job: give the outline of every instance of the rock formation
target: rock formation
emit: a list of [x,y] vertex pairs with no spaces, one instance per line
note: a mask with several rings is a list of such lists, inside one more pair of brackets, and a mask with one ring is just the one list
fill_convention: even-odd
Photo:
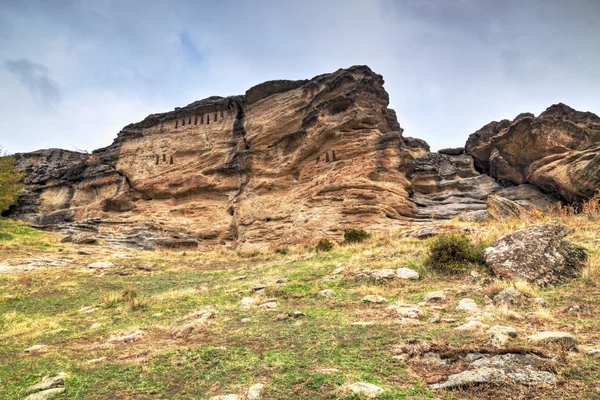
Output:
[[53,149],[15,155],[18,169],[26,172],[25,187],[17,205],[8,211],[8,215],[68,234],[83,230],[116,244],[145,248],[186,246],[252,248],[318,241],[321,237],[339,241],[345,228],[363,228],[375,233],[393,230],[417,220],[446,219],[461,215],[476,220],[489,217],[486,206],[490,193],[515,202],[520,206],[544,208],[558,200],[578,202],[590,197],[600,185],[600,118],[590,113],[580,113],[561,104],[553,106],[536,118],[531,114],[521,114],[513,121],[492,122],[470,136],[465,147],[449,148],[433,154],[425,141],[404,136],[383,85],[383,78],[365,66],[357,66],[305,80],[266,82],[249,89],[244,95],[208,98],[165,113],[152,114],[140,122],[125,126],[111,145],[88,154]]
[[466,153],[473,157],[476,167],[479,171],[490,175],[501,182],[512,184],[530,183],[550,194],[569,202],[580,202],[592,196],[600,187],[600,119],[597,115],[587,112],[579,112],[563,104],[558,104],[550,107],[537,117],[528,113],[519,115],[511,123],[507,120],[490,123],[471,135],[466,144]]
[[337,238],[346,228],[365,227],[374,232],[387,230],[404,223],[415,214],[415,207],[409,198],[409,182],[404,173],[412,168],[412,159],[393,110],[387,108],[389,100],[381,77],[363,65],[301,81],[272,81],[250,88],[244,96],[212,97],[166,113],[150,115],[141,122],[126,126],[111,145],[90,155],[58,150],[46,150],[17,155],[18,168],[27,172],[26,189],[10,215],[40,224],[65,228],[64,222],[83,221],[101,237],[149,248],[158,245],[195,245],[196,241],[206,246],[223,245],[249,247],[310,241],[319,237]]

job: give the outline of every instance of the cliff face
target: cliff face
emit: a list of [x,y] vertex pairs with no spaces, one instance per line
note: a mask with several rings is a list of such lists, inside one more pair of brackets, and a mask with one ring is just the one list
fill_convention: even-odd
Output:
[[265,82],[250,89],[243,96],[212,97],[166,113],[150,115],[142,121],[125,127],[110,146],[95,151],[90,155],[54,149],[16,155],[17,167],[26,172],[25,188],[16,207],[9,211],[9,216],[27,220],[51,230],[96,230],[102,239],[125,245],[141,247],[172,246],[257,248],[307,242],[323,238],[340,239],[345,228],[363,228],[373,232],[389,231],[414,221],[451,218],[462,214],[477,218],[486,217],[487,198],[492,193],[523,205],[543,208],[559,200],[578,202],[592,196],[600,185],[600,119],[595,114],[578,112],[562,104],[552,106],[538,117],[523,113],[512,121],[492,122],[470,136],[465,147],[430,152],[426,141],[403,136],[394,111],[387,108],[389,100],[382,77],[363,65],[305,80]]
[[88,155],[58,150],[49,150],[17,155],[18,167],[27,172],[26,192],[10,215],[46,225],[85,220],[92,221],[101,234],[126,241],[131,237],[154,238],[144,245],[189,243],[192,237],[204,246],[225,245],[248,247],[312,241],[317,237],[338,238],[346,227],[367,227],[372,231],[383,231],[404,223],[415,214],[415,207],[409,199],[409,183],[405,175],[411,168],[413,158],[402,140],[402,133],[393,110],[388,109],[388,96],[383,87],[383,79],[368,68],[359,66],[303,81],[272,81],[251,88],[244,96],[212,97],[166,113],[151,115],[141,122],[125,127],[111,146]]

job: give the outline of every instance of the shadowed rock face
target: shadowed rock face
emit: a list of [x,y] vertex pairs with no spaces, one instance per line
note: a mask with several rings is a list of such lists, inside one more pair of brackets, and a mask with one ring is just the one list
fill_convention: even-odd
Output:
[[301,81],[274,81],[255,86],[242,96],[212,97],[166,113],[149,115],[144,121],[124,127],[111,146],[88,155],[59,150],[45,150],[17,155],[18,168],[27,172],[26,189],[17,206],[10,211],[11,216],[61,228],[63,222],[88,220],[90,230],[98,230],[99,236],[147,248],[174,239],[208,246],[223,245],[248,248],[313,240],[318,237],[339,238],[347,227],[365,227],[374,232],[387,230],[405,223],[416,212],[407,190],[409,183],[404,174],[412,169],[412,157],[402,138],[402,131],[392,110],[388,109],[388,95],[384,89],[382,77],[362,65]]
[[501,182],[512,184],[530,183],[549,193],[569,202],[580,202],[590,197],[600,186],[600,160],[598,143],[600,142],[600,117],[588,112],[579,112],[563,104],[558,104],[550,107],[537,117],[530,114],[522,114],[512,121],[492,122],[470,136],[466,144],[466,153],[473,157],[477,169],[492,176]]

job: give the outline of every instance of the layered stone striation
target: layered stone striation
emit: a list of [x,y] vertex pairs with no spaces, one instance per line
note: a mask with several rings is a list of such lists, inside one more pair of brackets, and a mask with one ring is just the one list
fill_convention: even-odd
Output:
[[389,97],[383,87],[383,78],[363,65],[300,81],[272,81],[250,88],[244,96],[212,97],[166,113],[150,115],[141,122],[126,126],[109,147],[94,151],[91,155],[58,150],[46,150],[17,155],[18,168],[27,172],[26,189],[17,206],[10,211],[11,216],[54,227],[73,221],[86,221],[104,237],[144,246],[179,244],[224,245],[243,248],[312,241],[318,237],[338,238],[347,227],[367,227],[372,231],[383,231],[402,224],[415,214],[415,207],[409,198],[409,182],[405,175],[412,167],[412,158],[393,110],[388,108]]

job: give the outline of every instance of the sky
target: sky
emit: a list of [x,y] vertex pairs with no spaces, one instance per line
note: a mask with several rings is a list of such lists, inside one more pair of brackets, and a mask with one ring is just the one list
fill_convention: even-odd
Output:
[[559,101],[579,110],[600,114],[600,0],[186,0],[0,0],[0,146],[12,153],[53,147],[90,151],[110,144],[122,127],[157,112],[163,112],[214,95],[224,96],[242,94],[253,85],[273,79],[304,79],[354,65],[367,65],[385,78],[385,86],[405,135],[425,139],[433,149],[462,146],[469,135],[492,120],[511,119],[523,111],[537,114]]

